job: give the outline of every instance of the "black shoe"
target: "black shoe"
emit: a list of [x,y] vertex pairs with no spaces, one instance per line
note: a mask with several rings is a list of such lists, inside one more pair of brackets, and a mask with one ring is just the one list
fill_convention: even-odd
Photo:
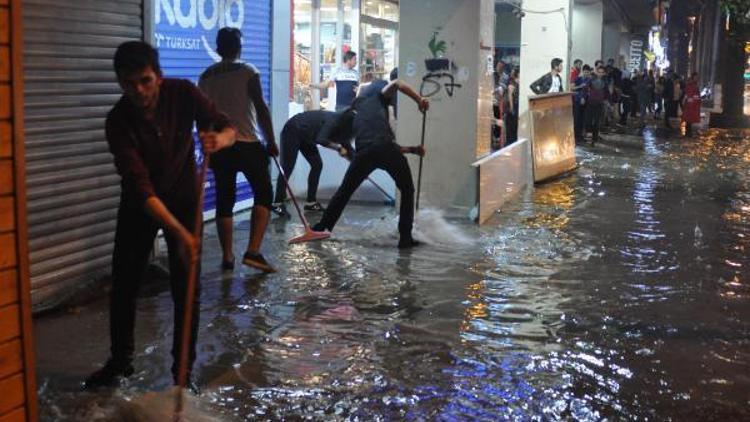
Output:
[[399,249],[407,249],[419,246],[421,245],[421,242],[415,240],[410,236],[406,237],[402,237],[399,241],[398,246]]
[[246,252],[243,257],[243,264],[260,270],[267,273],[273,273],[277,270],[271,266],[265,259],[262,254],[258,253]]
[[323,225],[322,222],[319,222],[311,227],[312,230],[316,232],[321,232],[330,231],[330,229]]
[[306,211],[310,211],[321,212],[325,211],[325,209],[319,202],[315,201],[316,202],[309,202],[304,205],[303,209]]
[[235,260],[233,259],[230,261],[222,260],[221,267],[222,270],[225,271],[233,271],[235,266]]
[[282,203],[273,203],[271,207],[271,211],[279,216],[284,218],[288,218],[292,216],[290,214],[287,210],[284,204]]
[[134,373],[134,368],[130,362],[118,362],[112,359],[109,359],[102,368],[89,375],[84,381],[83,385],[83,389],[88,390],[103,387],[110,387],[117,386],[122,378],[126,378]]

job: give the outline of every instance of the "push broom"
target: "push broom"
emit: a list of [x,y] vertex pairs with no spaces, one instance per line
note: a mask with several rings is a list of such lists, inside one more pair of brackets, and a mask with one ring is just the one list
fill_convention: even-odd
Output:
[[[187,379],[189,355],[189,346],[192,334],[191,331],[196,282],[198,274],[198,266],[200,258],[200,253],[195,256],[191,257],[188,271],[186,295],[181,338],[181,345],[178,366],[178,377],[177,379],[179,388],[175,400],[175,407],[174,420],[179,422],[182,418],[182,414],[184,406],[184,391],[187,386],[188,379]],[[204,196],[204,186],[206,178],[210,156],[209,154],[205,154],[198,176],[198,198],[195,213],[195,220],[193,230],[193,235],[198,241],[198,250],[200,251],[202,242],[202,231]]]
[[[419,211],[419,203],[420,199],[421,185],[423,165],[423,155],[420,155],[419,161],[418,174],[417,188],[416,193],[416,210]],[[426,110],[421,113],[423,114],[422,119],[421,137],[421,141],[420,145],[423,150],[425,142],[426,116]]]
[[300,207],[295,197],[288,180],[283,170],[275,156],[271,156],[275,164],[279,171],[279,175],[283,178],[288,194],[293,203],[304,226],[304,233],[301,235],[293,238],[288,241],[289,244],[292,244],[326,239],[330,237],[330,233],[314,231],[309,224]]

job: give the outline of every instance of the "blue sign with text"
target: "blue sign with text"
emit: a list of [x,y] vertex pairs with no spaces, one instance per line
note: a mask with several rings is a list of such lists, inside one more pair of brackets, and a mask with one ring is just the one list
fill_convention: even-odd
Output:
[[[154,43],[159,52],[162,69],[166,77],[189,79],[196,84],[200,75],[207,67],[221,59],[215,50],[215,40],[217,31],[223,27],[232,27],[240,29],[242,33],[242,60],[252,64],[260,71],[264,97],[270,105],[271,37],[271,0],[155,0]],[[215,209],[215,195],[213,177],[212,173],[208,180],[204,210]],[[237,191],[237,201],[252,197],[252,191],[242,176]]]

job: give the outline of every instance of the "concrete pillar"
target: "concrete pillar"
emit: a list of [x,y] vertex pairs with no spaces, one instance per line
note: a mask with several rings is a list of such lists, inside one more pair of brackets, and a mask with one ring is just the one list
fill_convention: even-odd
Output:
[[571,57],[573,60],[580,59],[586,64],[593,66],[596,60],[602,59],[602,48],[603,36],[597,36],[604,33],[603,10],[603,5],[600,1],[588,4],[576,4],[573,9],[572,30],[572,50]]
[[[431,100],[431,108],[427,115],[425,143],[428,153],[424,161],[422,192],[422,204],[447,209],[452,207],[467,208],[474,206],[477,195],[476,173],[470,166],[479,156],[489,152],[491,118],[492,62],[494,35],[494,0],[402,0],[400,4],[400,22],[399,77]],[[420,141],[422,118],[414,102],[402,95],[399,99],[399,119],[396,138],[401,145],[417,145]],[[435,61],[428,45],[434,34],[436,42],[444,41],[445,51],[436,53],[444,59],[444,69]],[[416,179],[417,159],[410,158],[410,163]],[[428,71],[427,61],[437,66],[436,70]]]
[[562,76],[564,81],[569,79],[570,58],[570,46],[572,42],[571,25],[571,16],[572,0],[524,0],[523,5],[525,12],[521,27],[521,63],[520,70],[519,138],[529,138],[528,96],[533,94],[529,87],[531,83],[544,74],[550,71],[550,63],[553,58],[560,58],[564,60],[563,66],[564,70]]
[[272,50],[271,101],[271,112],[275,134],[278,143],[280,132],[288,118],[289,108],[290,71],[291,67],[289,50],[291,41],[291,1],[275,1],[273,8],[273,19],[272,34],[273,46]]
[[619,22],[608,22],[603,25],[602,40],[602,51],[600,59],[605,61],[609,58],[613,58],[616,59],[620,55],[621,33],[624,32],[622,26]]

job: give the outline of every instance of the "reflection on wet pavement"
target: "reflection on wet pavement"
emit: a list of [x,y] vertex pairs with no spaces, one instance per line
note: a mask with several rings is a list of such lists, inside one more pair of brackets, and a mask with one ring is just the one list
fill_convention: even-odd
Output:
[[[609,419],[736,420],[750,417],[750,295],[747,251],[750,246],[750,135],[712,131],[697,140],[660,137],[646,129],[643,150],[602,146],[578,149],[580,170],[568,177],[539,186],[499,213],[488,225],[477,227],[462,218],[449,220],[463,235],[405,253],[395,249],[395,213],[389,208],[354,206],[348,208],[331,242],[286,246],[285,241],[299,230],[298,222],[273,221],[264,249],[282,271],[266,277],[244,268],[224,277],[218,270],[218,243],[211,225],[207,229],[199,355],[196,372],[205,394],[193,400],[195,420],[281,419],[286,418],[385,420]],[[137,420],[145,407],[169,406],[169,395],[159,402],[146,393],[169,387],[171,305],[167,289],[156,286],[139,303],[137,374],[118,392],[80,393],[78,381],[107,357],[106,302],[98,301],[71,312],[37,319],[38,370],[41,409],[45,420]],[[246,240],[247,221],[244,215],[238,219],[237,253]],[[437,218],[421,230],[439,230]]]

